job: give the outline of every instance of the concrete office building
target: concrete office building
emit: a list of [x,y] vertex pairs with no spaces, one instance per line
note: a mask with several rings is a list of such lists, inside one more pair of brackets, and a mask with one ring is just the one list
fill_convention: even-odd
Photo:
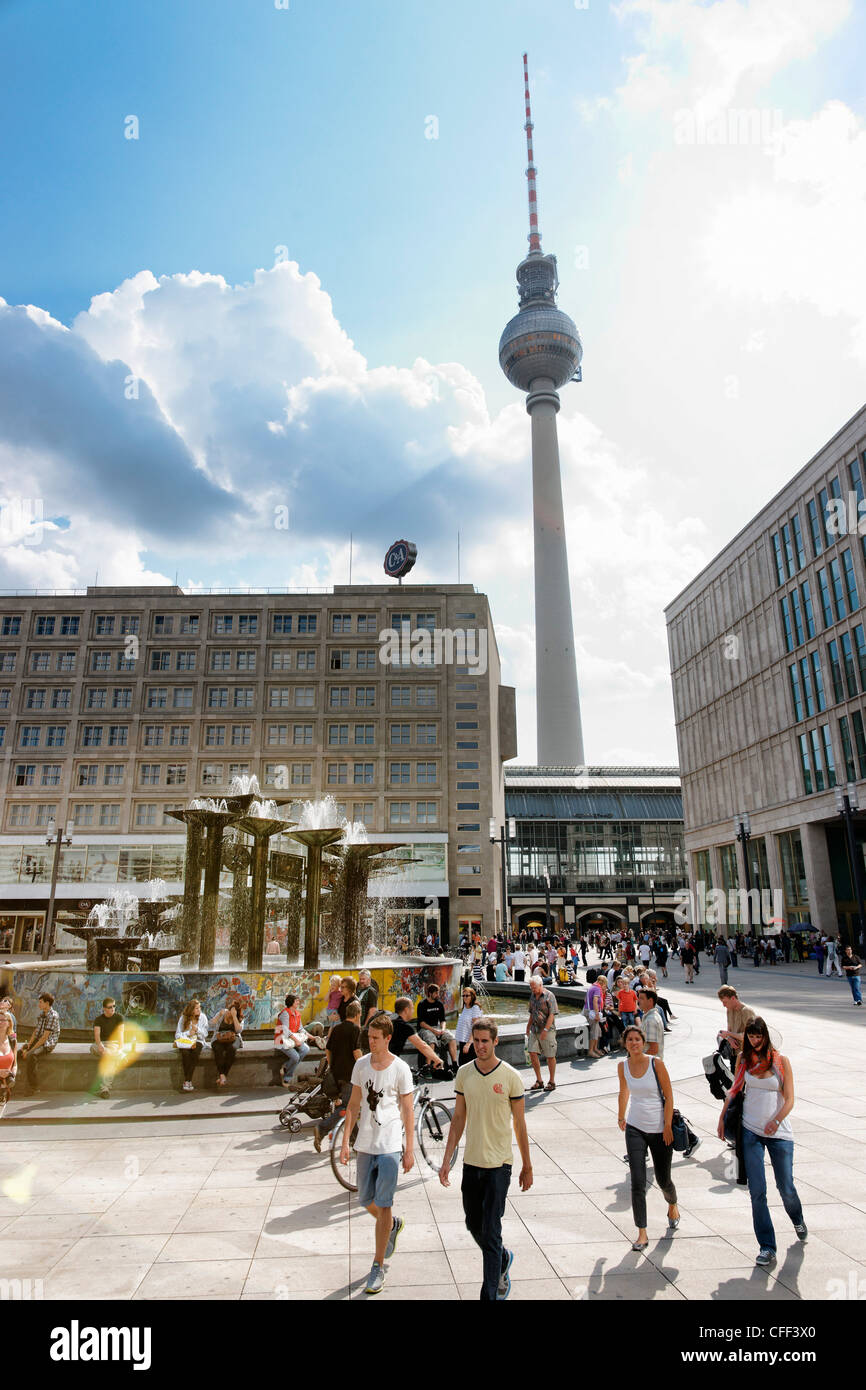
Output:
[[[406,865],[394,887],[406,900],[405,924],[415,939],[432,913],[438,914],[444,941],[456,941],[461,925],[495,930],[502,906],[487,822],[504,819],[503,760],[516,756],[514,689],[499,686],[500,666],[487,598],[468,584],[337,586],[328,593],[185,592],[177,587],[95,587],[68,595],[36,593],[0,596],[0,750],[3,799],[0,826],[0,949],[36,950],[46,910],[53,852],[45,844],[48,822],[73,826],[73,843],[61,851],[58,908],[104,901],[119,886],[138,891],[152,875],[166,879],[170,894],[181,891],[184,834],[166,810],[184,807],[194,794],[224,795],[233,774],[257,774],[264,795],[301,801],[332,793],[348,818],[365,821],[372,839],[408,841],[414,862]],[[438,648],[432,638],[445,631],[465,633],[469,650]],[[404,639],[383,664],[383,633]],[[420,632],[430,638],[425,651],[409,636]]]
[[[844,822],[837,805],[836,784],[854,783],[858,789],[866,774],[866,535],[866,406],[827,443],[666,609],[688,854],[692,881],[726,892],[749,888],[775,894],[788,925],[807,920],[828,933],[856,932],[857,895]],[[854,862],[861,865],[866,829],[862,814],[853,816]],[[743,813],[748,815],[750,838],[737,838]]]
[[672,924],[678,896],[688,885],[678,769],[669,767],[622,767],[548,768],[511,765],[505,769],[506,817],[514,818],[516,835],[509,843],[509,918],[514,930],[544,921],[547,908],[545,873],[549,876],[549,903],[554,928],[577,926],[583,930]]

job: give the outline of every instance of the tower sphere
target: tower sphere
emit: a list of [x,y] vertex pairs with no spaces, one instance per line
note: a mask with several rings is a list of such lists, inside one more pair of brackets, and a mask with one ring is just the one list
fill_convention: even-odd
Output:
[[576,324],[567,314],[549,304],[521,309],[507,324],[499,341],[499,364],[512,385],[527,393],[534,379],[545,378],[553,382],[553,389],[558,389],[572,379],[581,361],[583,349]]

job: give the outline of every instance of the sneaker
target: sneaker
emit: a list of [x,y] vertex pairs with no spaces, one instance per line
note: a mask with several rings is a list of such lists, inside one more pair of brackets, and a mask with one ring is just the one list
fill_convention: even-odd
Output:
[[185,1091],[193,1091],[193,1086],[191,1081],[184,1081],[182,1089]]
[[393,1221],[390,1235],[386,1246],[385,1255],[386,1260],[392,1257],[396,1247],[397,1241],[405,1225],[405,1220],[401,1217],[396,1217]]
[[107,1087],[100,1088],[99,1094],[100,1098],[105,1099],[110,1098],[110,1091]]
[[766,1248],[762,1248],[759,1253],[756,1259],[756,1266],[764,1268],[770,1268],[776,1264],[776,1255],[773,1250]]
[[683,1151],[685,1158],[690,1157],[702,1143],[702,1141],[698,1136],[694,1142]]
[[514,1252],[512,1251],[503,1249],[503,1256],[505,1259],[505,1263],[501,1273],[497,1289],[496,1301],[503,1301],[507,1299],[511,1291],[511,1282],[509,1271],[514,1258]]
[[371,1268],[364,1291],[369,1294],[375,1294],[379,1292],[383,1289],[385,1281],[384,1272],[383,1268],[378,1263],[374,1262]]
[[801,1243],[806,1243],[808,1238],[808,1232],[806,1223],[802,1222],[795,1225],[794,1228],[796,1234]]

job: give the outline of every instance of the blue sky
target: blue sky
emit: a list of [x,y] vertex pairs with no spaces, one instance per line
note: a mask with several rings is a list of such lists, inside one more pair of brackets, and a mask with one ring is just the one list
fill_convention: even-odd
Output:
[[[0,208],[0,297],[45,313],[8,312],[0,328],[0,366],[10,364],[0,396],[0,464],[46,500],[46,515],[71,517],[69,531],[0,554],[0,583],[48,586],[91,582],[95,548],[114,583],[160,575],[201,584],[327,583],[345,578],[347,531],[356,530],[355,578],[379,578],[382,551],[398,532],[419,540],[419,580],[452,579],[457,527],[464,533],[464,576],[491,593],[506,670],[519,692],[521,758],[534,753],[528,420],[497,365],[497,337],[516,306],[513,271],[527,244],[521,53],[529,49],[543,245],[560,256],[560,304],[577,320],[584,342],[584,384],[564,391],[560,424],[587,752],[592,761],[675,757],[662,606],[862,403],[866,302],[862,259],[866,13],[845,0],[632,0],[577,9],[572,0],[378,0],[374,3],[253,0],[93,0],[0,0],[5,197]],[[735,108],[764,112],[776,136],[744,148],[678,148],[671,131],[684,107],[708,122]],[[284,500],[297,520],[288,541],[261,530]],[[161,523],[151,486],[162,468],[178,492]],[[300,278],[273,272],[277,246],[299,265]],[[134,410],[123,404],[128,375],[141,383]],[[128,115],[140,121],[139,140],[123,138]]]

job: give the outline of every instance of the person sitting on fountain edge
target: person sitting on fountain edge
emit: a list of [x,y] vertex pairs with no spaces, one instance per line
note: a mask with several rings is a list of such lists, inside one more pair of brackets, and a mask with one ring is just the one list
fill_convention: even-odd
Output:
[[425,1058],[431,1068],[438,1071],[444,1067],[443,1061],[429,1045],[423,1041],[411,1019],[412,1003],[410,999],[403,997],[395,1000],[395,1012],[392,1017],[393,1031],[389,1049],[393,1056],[401,1056],[405,1046],[408,1042]]

